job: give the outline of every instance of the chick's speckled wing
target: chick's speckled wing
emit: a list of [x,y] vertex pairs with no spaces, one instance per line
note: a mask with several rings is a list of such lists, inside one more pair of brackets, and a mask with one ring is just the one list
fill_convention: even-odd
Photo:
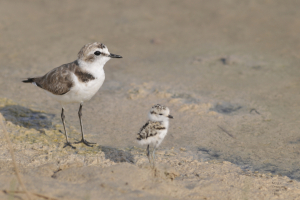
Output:
[[142,127],[137,135],[137,140],[141,140],[146,139],[149,137],[152,137],[158,134],[160,130],[163,130],[167,128],[163,126],[161,122],[155,121],[157,122],[151,121],[150,120]]

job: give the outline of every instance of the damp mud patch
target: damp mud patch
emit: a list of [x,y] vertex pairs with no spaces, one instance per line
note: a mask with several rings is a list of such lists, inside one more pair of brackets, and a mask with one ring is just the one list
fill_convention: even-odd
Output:
[[243,158],[239,156],[231,155],[226,156],[220,152],[210,149],[203,147],[199,147],[197,153],[198,160],[205,161],[223,162],[226,161],[231,163],[239,167],[244,171],[251,170],[249,171],[256,172],[260,172],[260,173],[276,175],[285,176],[289,177],[290,179],[294,179],[298,181],[300,181],[300,170],[298,169],[287,169],[283,168],[278,165],[271,163],[254,163],[250,158],[248,159]]
[[219,103],[217,104],[212,108],[209,110],[217,112],[221,114],[232,114],[238,111],[243,107],[239,105],[234,105],[230,103],[226,102],[222,102],[224,103]]
[[200,99],[198,99],[189,94],[183,93],[175,93],[170,97],[173,99],[180,99],[184,102],[182,103],[189,104],[199,104],[201,102]]

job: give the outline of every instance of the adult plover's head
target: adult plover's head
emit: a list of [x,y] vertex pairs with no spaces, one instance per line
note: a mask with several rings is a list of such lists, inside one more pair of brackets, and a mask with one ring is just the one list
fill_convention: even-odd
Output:
[[122,58],[122,56],[110,53],[107,48],[106,45],[103,44],[98,42],[93,42],[95,43],[89,43],[82,47],[78,54],[78,59],[79,61],[83,61],[87,63],[92,63],[96,62],[102,65],[103,65],[109,60],[112,58]]
[[154,105],[151,109],[149,113],[149,119],[152,121],[164,121],[169,119],[170,117],[172,120],[173,116],[170,115],[170,111],[168,107],[158,104],[156,105]]

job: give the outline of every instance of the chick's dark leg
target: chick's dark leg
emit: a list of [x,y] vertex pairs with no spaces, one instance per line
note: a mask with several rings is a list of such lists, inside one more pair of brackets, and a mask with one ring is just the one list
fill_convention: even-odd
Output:
[[147,156],[149,160],[150,166],[151,164],[150,151],[149,147],[150,149],[150,145],[148,145],[147,148]]
[[83,138],[79,141],[74,143],[76,143],[76,144],[80,143],[84,143],[86,145],[90,147],[92,147],[91,143],[92,144],[96,144],[97,143],[92,143],[85,140],[84,138],[84,134],[82,122],[81,116],[82,118],[82,105],[81,103],[79,109],[78,114],[80,122],[82,137]]
[[65,121],[64,108],[62,108],[61,117],[63,125],[66,138],[66,142],[63,148],[67,147],[68,146],[69,146],[74,149],[76,149],[76,147],[75,147],[69,142],[66,129],[65,126]]
[[157,147],[157,145],[154,145],[153,152],[152,153],[153,163],[153,167],[155,167],[155,151]]

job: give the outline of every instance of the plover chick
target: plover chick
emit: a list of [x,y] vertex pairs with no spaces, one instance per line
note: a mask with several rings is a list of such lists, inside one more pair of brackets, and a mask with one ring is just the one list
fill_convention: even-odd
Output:
[[109,52],[107,47],[103,44],[98,42],[90,43],[82,47],[78,54],[77,60],[67,64],[62,65],[52,70],[43,76],[31,78],[22,81],[25,83],[31,83],[45,90],[47,94],[59,102],[62,106],[61,117],[64,129],[66,139],[66,143],[64,147],[69,146],[75,149],[75,148],[69,141],[65,125],[64,105],[70,103],[79,103],[80,105],[78,113],[81,129],[82,139],[78,143],[83,143],[88,146],[93,146],[90,144],[95,144],[97,143],[92,143],[85,140],[81,116],[82,118],[82,112],[83,102],[90,100],[96,93],[102,85],[105,79],[104,66],[106,62],[112,58],[122,58],[122,56],[116,55]]
[[152,107],[148,115],[149,119],[147,123],[142,127],[137,135],[137,140],[139,144],[143,145],[147,145],[147,156],[151,166],[150,149],[150,144],[154,145],[153,146],[152,158],[153,166],[154,168],[155,164],[155,152],[156,148],[160,145],[167,133],[169,125],[169,119],[174,117],[170,115],[170,111],[168,107],[158,104]]

